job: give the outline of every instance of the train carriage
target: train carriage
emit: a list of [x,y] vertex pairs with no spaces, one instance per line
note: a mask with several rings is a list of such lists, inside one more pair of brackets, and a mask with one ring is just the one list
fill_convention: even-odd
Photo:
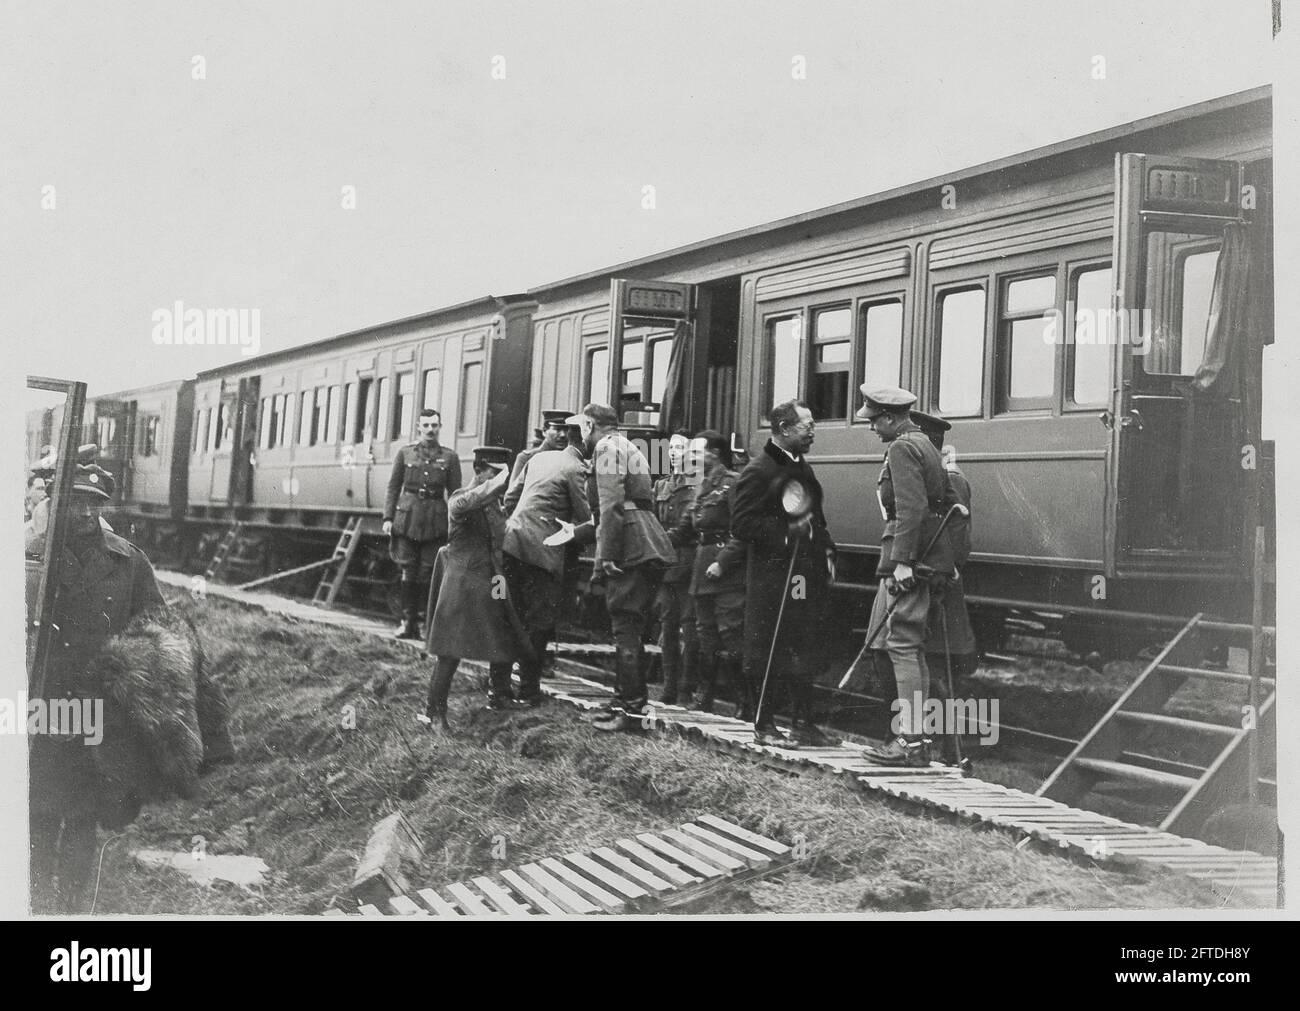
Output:
[[[952,420],[949,442],[975,490],[977,514],[969,587],[974,597],[1061,607],[1184,615],[1201,610],[1242,617],[1254,521],[1267,511],[1269,448],[1260,441],[1261,346],[1271,341],[1271,127],[1270,90],[1263,87],[867,198],[536,288],[533,411],[596,399],[615,404],[629,428],[717,427],[753,449],[766,439],[766,410],[784,398],[806,399],[819,423],[813,458],[827,492],[827,519],[845,555],[845,586],[868,589],[882,525],[872,486],[884,454],[866,424],[854,419],[860,383],[907,386],[920,396],[919,406]],[[1235,326],[1211,309],[1235,297],[1251,317]],[[1067,623],[1079,646],[1098,628],[1082,611]],[[1231,368],[1199,368],[1216,357],[1236,362]]]

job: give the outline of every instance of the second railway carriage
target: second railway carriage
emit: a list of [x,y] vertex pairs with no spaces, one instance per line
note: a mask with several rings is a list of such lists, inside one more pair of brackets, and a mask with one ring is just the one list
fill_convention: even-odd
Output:
[[615,404],[629,428],[718,428],[752,451],[763,443],[769,406],[792,396],[807,400],[819,425],[812,458],[827,492],[827,518],[844,555],[840,576],[846,589],[869,590],[882,523],[873,489],[883,450],[867,425],[854,419],[860,384],[903,385],[920,395],[918,406],[952,420],[949,442],[975,490],[976,523],[967,591],[978,601],[1054,605],[1066,614],[1065,636],[1081,649],[1109,645],[1102,612],[1217,613],[1241,618],[1248,607],[1253,524],[1269,512],[1272,456],[1260,433],[1261,348],[1271,341],[1271,101],[1267,87],[1176,111],[956,173],[534,289],[533,412],[595,400]]

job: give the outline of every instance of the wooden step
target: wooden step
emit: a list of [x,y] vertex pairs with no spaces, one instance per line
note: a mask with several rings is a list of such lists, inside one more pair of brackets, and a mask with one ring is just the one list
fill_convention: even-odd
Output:
[[1125,779],[1170,789],[1176,789],[1186,792],[1196,786],[1197,780],[1193,778],[1107,760],[1080,757],[1075,759],[1075,765],[1081,769],[1114,779]]
[[1191,732],[1203,732],[1230,737],[1236,736],[1241,730],[1237,727],[1212,723],[1161,714],[1131,711],[1120,711],[1115,714],[1115,718],[1122,721]]

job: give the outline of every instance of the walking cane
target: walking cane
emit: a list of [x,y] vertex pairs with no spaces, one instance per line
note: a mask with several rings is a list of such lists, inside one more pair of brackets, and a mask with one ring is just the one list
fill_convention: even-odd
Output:
[[[843,690],[849,681],[853,672],[865,656],[888,623],[890,617],[906,591],[899,591],[894,597],[875,629],[870,632],[865,643],[838,684],[838,689]],[[952,515],[957,512],[964,516],[969,515],[969,510],[960,503],[954,503],[944,515],[939,526],[919,556],[922,560],[927,557],[946,527]]]
[[[952,667],[952,661],[948,630],[947,613],[946,609],[942,609],[942,628],[945,658],[947,691],[949,700],[955,700],[955,694]],[[957,767],[961,768],[964,773],[968,773],[972,764],[963,756],[960,730],[955,725],[949,729],[957,761]],[[955,705],[951,708],[954,714],[956,709]]]
[[[799,550],[799,545],[802,538],[795,538],[793,543],[781,600],[769,650],[757,705],[755,711],[755,726],[757,727],[761,718],[765,696],[788,597]],[[800,520],[807,516],[812,508],[811,496],[802,482],[791,478],[782,490],[782,506],[787,515]]]

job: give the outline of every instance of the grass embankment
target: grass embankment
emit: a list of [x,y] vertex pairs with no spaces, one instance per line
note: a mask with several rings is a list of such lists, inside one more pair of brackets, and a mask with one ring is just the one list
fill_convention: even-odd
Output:
[[[528,713],[494,714],[481,710],[481,677],[462,671],[451,698],[458,738],[434,740],[413,719],[422,707],[428,666],[393,644],[319,626],[291,624],[213,600],[192,607],[207,649],[223,669],[235,711],[239,760],[206,776],[202,799],[150,807],[106,853],[97,912],[316,913],[331,905],[352,908],[347,887],[372,825],[385,814],[400,808],[426,843],[425,860],[412,879],[435,886],[504,867],[609,843],[633,833],[672,826],[710,812],[789,842],[802,833],[808,857],[778,877],[718,891],[691,906],[690,912],[829,912],[1034,906],[1060,908],[1209,906],[1216,903],[1211,893],[1177,876],[1144,870],[1127,873],[1073,864],[1057,855],[1016,848],[1012,837],[894,808],[833,779],[789,776],[670,737],[599,734],[558,703]],[[261,856],[273,869],[261,894],[197,886],[173,871],[143,871],[128,856],[137,847],[192,850],[197,835],[210,853],[234,852]],[[505,843],[504,860],[493,859],[493,840]],[[354,711],[356,730],[341,726]]]

